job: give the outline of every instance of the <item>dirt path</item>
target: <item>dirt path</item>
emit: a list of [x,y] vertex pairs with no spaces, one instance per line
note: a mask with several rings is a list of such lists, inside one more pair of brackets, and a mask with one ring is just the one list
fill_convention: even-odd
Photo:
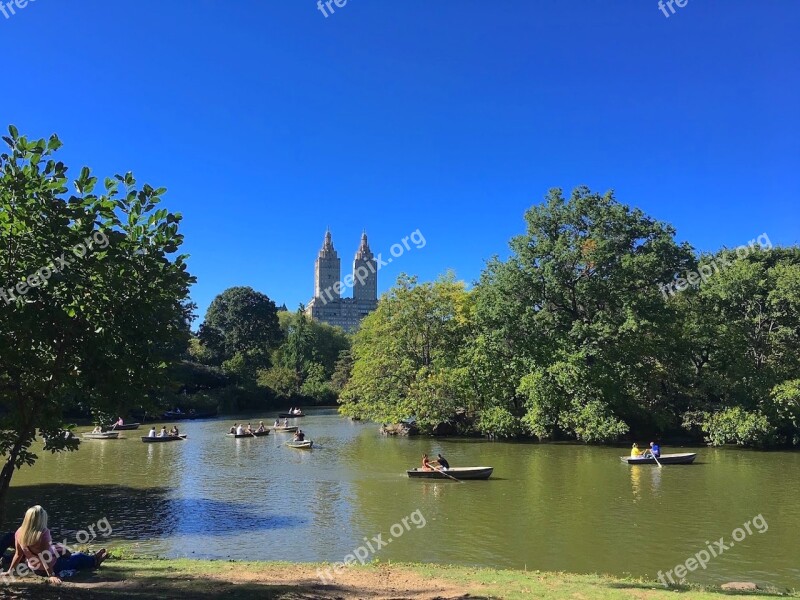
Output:
[[168,569],[159,576],[137,577],[135,573],[121,579],[100,576],[86,581],[65,582],[62,586],[38,585],[27,587],[6,589],[7,596],[0,591],[0,598],[34,599],[38,600],[144,598],[190,598],[194,600],[229,599],[233,594],[238,599],[263,598],[271,600],[347,600],[355,599],[374,600],[456,600],[469,598],[475,600],[486,597],[474,594],[475,590],[451,581],[427,578],[406,568],[384,565],[368,570],[346,569],[327,584],[321,583],[316,567],[304,566],[263,565],[263,570],[256,570],[240,563],[232,563],[212,572],[187,574],[180,571],[172,573]]

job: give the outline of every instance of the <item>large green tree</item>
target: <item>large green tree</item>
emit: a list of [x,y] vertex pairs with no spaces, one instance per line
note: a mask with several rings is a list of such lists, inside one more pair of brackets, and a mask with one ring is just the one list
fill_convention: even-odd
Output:
[[384,422],[395,422],[414,417],[422,431],[430,431],[438,424],[448,420],[461,409],[470,409],[473,395],[462,353],[470,332],[469,297],[462,283],[449,274],[433,283],[418,283],[416,278],[401,275],[393,288],[381,298],[377,310],[365,318],[354,338],[353,349],[354,364],[351,375],[341,395],[341,411],[347,415]]
[[526,233],[511,240],[512,255],[507,261],[491,260],[476,290],[477,337],[472,365],[478,370],[479,390],[486,400],[500,396],[511,412],[524,406],[524,424],[539,437],[571,436],[591,442],[616,439],[631,426],[673,419],[662,383],[675,359],[670,333],[673,316],[658,285],[671,279],[676,272],[692,267],[694,258],[689,246],[676,244],[673,228],[617,201],[612,193],[598,194],[580,187],[567,199],[559,189],[552,190],[543,204],[532,207],[526,214]]
[[227,289],[216,297],[208,308],[205,319],[199,330],[199,338],[203,345],[211,354],[212,364],[221,365],[226,372],[241,379],[254,381],[258,369],[270,367],[270,354],[281,343],[283,336],[280,327],[276,305],[269,297],[248,287],[240,286]]
[[15,469],[34,463],[37,457],[32,448],[38,431],[46,441],[45,450],[75,449],[78,441],[65,439],[62,410],[78,401],[86,408],[115,413],[155,392],[165,383],[169,365],[187,346],[192,305],[186,301],[193,278],[187,272],[184,255],[175,255],[184,240],[177,230],[181,216],[157,207],[165,190],[138,185],[131,173],[106,179],[98,192],[98,181],[85,166],[70,185],[67,167],[54,156],[62,144],[55,135],[47,139],[27,139],[12,126],[3,140],[8,149],[0,155],[0,381],[0,450],[5,458],[0,476],[0,522],[4,517],[5,496]]

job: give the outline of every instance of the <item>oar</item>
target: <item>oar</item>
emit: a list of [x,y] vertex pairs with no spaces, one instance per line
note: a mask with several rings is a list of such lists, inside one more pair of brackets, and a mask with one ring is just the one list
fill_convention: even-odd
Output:
[[651,455],[654,459],[659,467],[659,468],[663,468],[663,466],[653,452],[651,451],[650,453]]
[[443,469],[444,468],[438,467],[440,468],[434,468],[434,470],[443,474],[451,479],[460,483],[464,483],[464,482],[446,473]]

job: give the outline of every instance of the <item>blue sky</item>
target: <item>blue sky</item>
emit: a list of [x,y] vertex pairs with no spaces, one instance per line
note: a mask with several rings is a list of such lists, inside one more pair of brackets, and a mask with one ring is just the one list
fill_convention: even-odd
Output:
[[667,19],[654,0],[509,1],[352,0],[325,18],[313,0],[36,0],[0,23],[1,124],[13,123],[31,137],[57,132],[66,144],[60,156],[75,171],[87,164],[100,176],[132,170],[141,181],[169,188],[164,205],[182,213],[191,272],[199,278],[192,294],[202,316],[213,296],[232,285],[250,285],[293,309],[312,296],[313,262],[329,225],[344,266],[350,265],[364,227],[374,251],[388,254],[390,246],[419,228],[428,244],[407,253],[380,272],[381,292],[404,270],[428,280],[452,267],[463,280],[474,281],[491,255],[507,256],[507,240],[523,230],[522,213],[553,187],[615,189],[618,199],[677,226],[678,236],[702,250],[742,244],[766,231],[774,244],[798,244],[800,173],[800,5],[795,1],[691,0]]

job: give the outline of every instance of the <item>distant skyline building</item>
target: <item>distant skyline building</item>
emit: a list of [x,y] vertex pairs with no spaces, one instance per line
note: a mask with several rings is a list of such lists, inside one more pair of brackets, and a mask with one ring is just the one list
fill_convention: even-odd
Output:
[[[362,234],[360,245],[355,255],[352,274],[341,279],[341,261],[334,247],[330,230],[325,233],[324,241],[315,263],[314,296],[307,306],[306,314],[314,320],[341,327],[346,331],[351,332],[357,330],[364,317],[377,308],[378,296],[377,264],[374,255],[370,249],[366,232]],[[352,298],[342,298],[342,291],[350,287],[353,291]]]

